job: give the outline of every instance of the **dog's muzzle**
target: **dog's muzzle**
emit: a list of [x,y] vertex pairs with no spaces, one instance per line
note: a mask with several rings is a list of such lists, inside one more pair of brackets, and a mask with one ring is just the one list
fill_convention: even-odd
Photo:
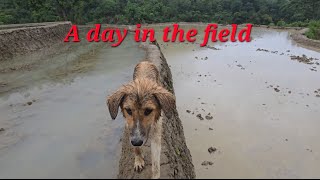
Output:
[[131,144],[134,146],[142,146],[145,142],[146,138],[145,129],[143,129],[140,125],[139,120],[137,120],[135,125],[133,127],[131,131],[130,138]]

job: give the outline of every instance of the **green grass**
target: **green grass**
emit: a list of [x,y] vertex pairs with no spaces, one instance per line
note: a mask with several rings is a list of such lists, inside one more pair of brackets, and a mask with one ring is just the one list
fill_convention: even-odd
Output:
[[314,20],[307,22],[309,21],[299,21],[291,23],[286,23],[285,21],[281,20],[276,23],[277,24],[271,23],[268,25],[272,26],[270,25],[275,25],[281,27],[308,27],[309,29],[305,34],[308,38],[318,40],[320,40],[320,20]]
[[310,21],[309,26],[308,25],[309,30],[305,33],[306,36],[311,39],[320,40],[320,20],[316,21]]

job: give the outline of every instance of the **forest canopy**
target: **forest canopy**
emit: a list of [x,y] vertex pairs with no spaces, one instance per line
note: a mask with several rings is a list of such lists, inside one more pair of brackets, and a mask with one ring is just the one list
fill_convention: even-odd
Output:
[[0,7],[0,24],[9,24],[39,22],[58,21],[71,21],[76,24],[101,23],[126,24],[147,23],[172,22],[211,22],[224,24],[237,23],[248,23],[283,26],[288,24],[292,24],[296,26],[307,26],[308,22],[320,19],[320,0],[1,0]]

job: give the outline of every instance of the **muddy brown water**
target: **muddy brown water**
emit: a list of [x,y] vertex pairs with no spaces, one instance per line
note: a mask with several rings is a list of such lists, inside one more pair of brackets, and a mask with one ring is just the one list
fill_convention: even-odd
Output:
[[[179,114],[183,123],[187,144],[190,149],[195,167],[197,178],[320,178],[320,143],[319,139],[320,135],[320,98],[315,91],[320,88],[320,66],[315,64],[310,65],[291,60],[290,56],[295,55],[311,57],[320,59],[320,53],[300,47],[289,38],[289,32],[255,28],[252,34],[253,41],[249,43],[223,43],[209,44],[221,50],[215,50],[207,48],[200,48],[198,44],[168,44],[162,43],[163,52],[168,62],[171,67]],[[214,162],[212,166],[203,166],[202,163],[208,161]],[[209,147],[214,147],[218,150],[213,153],[208,152]],[[204,117],[209,113],[213,116],[213,120],[208,120]],[[270,52],[257,51],[258,47]],[[197,116],[199,113],[205,120],[200,120]],[[310,71],[311,67],[315,67],[316,71]],[[201,35],[197,38],[201,40]],[[315,60],[314,64],[320,60]]]
[[[106,100],[107,95],[118,88],[122,84],[131,80],[134,66],[144,57],[145,53],[131,38],[122,43],[120,48],[110,48],[106,44],[96,45],[89,44],[75,45],[70,50],[58,55],[44,56],[40,66],[34,67],[31,71],[27,70],[1,74],[1,80],[5,80],[8,85],[2,88],[2,92],[0,100],[0,126],[6,130],[0,133],[0,178],[115,178],[117,174],[119,154],[121,150],[120,142],[124,121],[120,115],[116,121],[112,121],[107,111]],[[33,103],[28,106],[28,102]]]
[[[159,42],[172,72],[179,114],[183,123],[187,144],[191,152],[196,170],[197,178],[319,178],[320,156],[319,130],[320,124],[320,99],[315,92],[320,88],[319,81],[320,77],[319,66],[315,64],[310,65],[291,60],[290,55],[306,56],[320,59],[320,53],[299,46],[290,40],[289,32],[254,28],[252,43],[218,43],[209,45],[220,50],[198,47],[202,37],[200,33],[196,44],[186,43],[167,43]],[[104,44],[78,44],[60,53],[43,56],[41,63],[37,62],[23,70],[1,73],[0,90],[0,128],[5,128],[0,133],[0,178],[116,178],[121,145],[119,141],[125,123],[120,115],[115,122],[111,120],[106,108],[105,97],[122,84],[131,80],[134,66],[140,60],[144,57],[144,53],[132,39],[128,39],[118,48],[111,48]],[[13,63],[22,63],[19,59],[8,64],[1,64],[0,69]],[[210,147],[218,149],[211,153],[207,152]],[[27,57],[26,61],[33,62],[34,57]],[[200,165],[204,162],[213,162],[206,166]],[[270,52],[257,51],[258,48],[265,49]],[[208,113],[214,118],[206,120]],[[200,113],[204,120],[197,118]],[[314,66],[317,71],[311,71]]]

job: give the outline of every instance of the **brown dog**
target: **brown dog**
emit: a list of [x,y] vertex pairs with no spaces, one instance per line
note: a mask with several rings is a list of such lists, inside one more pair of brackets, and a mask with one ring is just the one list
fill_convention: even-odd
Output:
[[151,142],[152,170],[153,178],[160,178],[160,159],[161,145],[162,123],[161,111],[168,117],[175,108],[176,108],[174,95],[161,86],[159,73],[155,65],[147,61],[142,61],[135,68],[133,77],[133,81],[121,87],[114,93],[108,97],[107,102],[112,119],[115,119],[118,113],[119,106],[126,120],[126,125],[130,132],[130,141],[134,148],[135,158],[134,169],[138,171],[142,170],[144,166],[144,161],[140,146],[144,145],[150,136]]

